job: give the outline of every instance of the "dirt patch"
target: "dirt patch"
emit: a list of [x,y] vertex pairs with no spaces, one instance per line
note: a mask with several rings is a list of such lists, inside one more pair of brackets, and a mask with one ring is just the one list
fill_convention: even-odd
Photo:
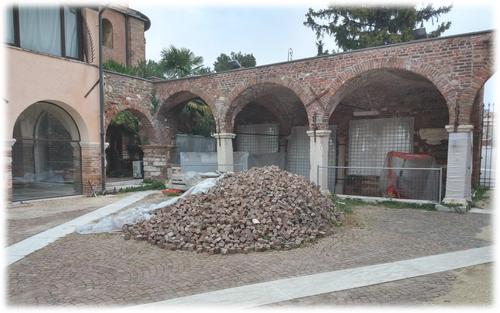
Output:
[[487,191],[486,191],[481,200],[478,200],[474,201],[474,207],[475,207],[483,209],[492,209],[495,207],[492,205],[494,201],[493,197],[492,192],[493,191],[489,190]]
[[437,304],[460,305],[491,305],[493,300],[493,286],[492,282],[493,272],[493,265],[491,263],[461,269],[455,271],[456,279],[452,284],[450,292],[433,300],[432,303]]
[[480,239],[487,241],[492,241],[493,239],[493,231],[492,226],[491,224],[482,228],[480,232],[476,234],[475,238]]

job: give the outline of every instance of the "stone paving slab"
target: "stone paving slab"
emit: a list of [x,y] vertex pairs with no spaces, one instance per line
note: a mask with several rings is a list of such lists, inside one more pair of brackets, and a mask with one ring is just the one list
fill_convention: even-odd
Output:
[[416,277],[426,275],[453,270],[461,268],[493,262],[493,251],[492,246],[459,251],[394,262],[366,266],[302,276],[231,288],[153,303],[150,305],[216,305],[233,306],[239,308],[248,308],[321,294],[353,289]]
[[[469,305],[492,305],[492,286],[493,264],[488,264],[432,274],[391,282],[364,287],[306,297],[299,298],[269,305],[269,307],[312,306],[365,305],[396,305],[400,306],[415,305],[443,304],[454,305],[460,304]],[[467,288],[459,293],[455,292],[456,286],[460,283],[464,273],[480,270],[490,277],[486,281],[474,284],[474,288],[478,289],[473,297],[466,297],[464,302],[464,292],[467,296],[472,292]],[[485,296],[477,297],[477,292],[484,293]]]
[[74,232],[76,227],[89,223],[116,212],[133,203],[142,199],[148,195],[156,192],[154,191],[143,191],[128,195],[128,196],[116,202],[95,210],[64,223],[44,231],[33,236],[25,239],[6,248],[7,260],[7,264],[9,265],[20,260],[26,256],[44,247],[58,239]]
[[127,196],[127,194],[117,194],[115,195],[109,195],[94,197],[87,197],[81,196],[77,197],[44,199],[27,201],[22,203],[17,202],[8,204],[6,212],[7,224],[7,245],[11,245],[43,231],[64,223],[99,208],[115,202]]
[[360,227],[340,227],[334,235],[321,239],[317,243],[291,250],[229,255],[211,255],[185,251],[174,251],[164,250],[141,241],[126,241],[118,234],[83,235],[71,234],[13,264],[8,267],[8,304],[39,304],[142,304],[211,291],[280,279],[408,259],[424,256],[491,245],[491,241],[477,238],[477,234],[491,223],[491,214],[459,214],[406,209],[388,209],[376,207],[354,208],[355,215],[359,220]]

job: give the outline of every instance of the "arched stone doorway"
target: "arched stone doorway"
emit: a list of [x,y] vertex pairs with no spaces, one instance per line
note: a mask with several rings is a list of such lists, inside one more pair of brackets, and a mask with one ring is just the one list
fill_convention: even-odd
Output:
[[[421,155],[422,160],[428,160],[429,164],[421,167],[447,167],[448,135],[445,127],[449,122],[449,113],[446,100],[432,82],[420,75],[409,71],[397,69],[377,69],[364,72],[346,82],[331,99],[329,105],[329,126],[331,131],[328,163],[328,189],[338,194],[386,197],[388,192],[382,186],[385,176],[389,175],[385,169],[389,151],[395,151],[400,158],[410,157],[406,154]],[[440,177],[439,170],[423,170],[394,171],[403,175],[413,175],[412,180],[419,183],[413,188],[425,188],[432,179],[433,191],[421,191],[421,200],[440,201],[444,194],[445,177]],[[401,162],[412,163],[414,159],[409,161],[405,159]],[[402,165],[410,168],[406,163]]]
[[80,144],[80,134],[75,122],[67,112],[57,105],[47,102],[37,102],[26,109],[18,118],[14,127],[13,137],[15,142],[12,148],[12,196],[14,201],[42,198],[74,195],[82,193],[81,151]]
[[213,114],[213,108],[209,102],[194,91],[183,90],[175,92],[164,100],[162,102],[156,117],[165,133],[162,134],[162,138],[170,149],[169,158],[169,167],[182,168],[183,172],[195,171],[196,172],[205,172],[217,170],[217,158],[216,154],[217,150],[216,141],[211,135],[216,132],[216,123]]
[[116,113],[107,124],[106,133],[106,179],[107,183],[118,183],[121,181],[125,181],[144,178],[146,174],[142,163],[145,155],[145,149],[147,155],[149,152],[148,147],[156,142],[156,135],[153,127],[147,116],[142,112],[132,109],[126,109]]
[[235,135],[234,144],[234,151],[248,153],[248,160],[246,167],[250,168],[256,166],[275,165],[294,173],[309,177],[310,165],[310,141],[307,134],[308,126],[308,117],[303,103],[295,91],[282,85],[272,82],[261,82],[247,88],[237,95],[231,103],[225,118],[227,124],[231,126]]

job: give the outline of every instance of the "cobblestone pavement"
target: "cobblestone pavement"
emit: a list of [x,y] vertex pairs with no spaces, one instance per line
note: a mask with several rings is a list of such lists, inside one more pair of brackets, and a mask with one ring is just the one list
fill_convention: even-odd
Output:
[[[339,227],[336,234],[322,239],[316,243],[293,250],[227,255],[211,255],[185,251],[167,251],[141,241],[126,241],[118,234],[79,235],[71,234],[36,252],[8,267],[8,295],[7,300],[9,304],[134,304],[145,303],[210,291],[277,279],[407,259],[441,253],[490,245],[490,240],[475,237],[484,227],[490,224],[491,215],[485,214],[459,214],[406,209],[389,209],[377,207],[354,208],[361,226]],[[442,283],[452,279],[449,273],[437,274]],[[414,293],[425,292],[425,285]]]
[[[121,193],[119,194],[102,196],[90,198],[84,197],[78,198],[74,198],[42,200],[35,202],[29,202],[21,204],[16,204],[9,208],[7,212],[7,244],[11,245],[43,231],[64,223],[97,209],[115,202],[128,196],[132,193]],[[166,200],[168,197],[159,192],[152,194],[143,199],[138,203],[131,204],[122,210],[140,205],[148,205]]]
[[[300,298],[282,302],[270,305],[270,307],[284,307],[302,305],[316,305],[320,306],[331,305],[403,305],[428,304],[432,303],[439,304],[466,304],[485,305],[492,304],[492,298],[486,297],[470,297],[466,301],[462,301],[463,295],[457,294],[452,297],[448,296],[460,280],[464,272],[486,267],[485,272],[491,276],[493,274],[491,264],[487,264],[461,269],[422,276],[391,282],[364,287]],[[478,292],[491,296],[492,284],[491,279],[488,279],[481,284]],[[466,293],[470,293],[469,289]]]
[[53,199],[31,201],[27,201],[23,203],[17,203],[9,204],[6,212],[7,222],[7,245],[13,244],[41,232],[71,220],[99,208],[115,202],[126,196],[126,194],[119,194],[115,195],[111,195],[95,197],[76,197]]

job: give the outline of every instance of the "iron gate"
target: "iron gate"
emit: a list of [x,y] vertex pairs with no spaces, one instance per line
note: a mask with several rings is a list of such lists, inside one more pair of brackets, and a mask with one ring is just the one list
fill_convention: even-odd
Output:
[[494,141],[494,127],[495,123],[494,108],[494,103],[489,103],[484,105],[481,123],[481,139],[480,143],[481,149],[480,185],[491,189],[495,187],[495,175],[494,160],[495,156]]

